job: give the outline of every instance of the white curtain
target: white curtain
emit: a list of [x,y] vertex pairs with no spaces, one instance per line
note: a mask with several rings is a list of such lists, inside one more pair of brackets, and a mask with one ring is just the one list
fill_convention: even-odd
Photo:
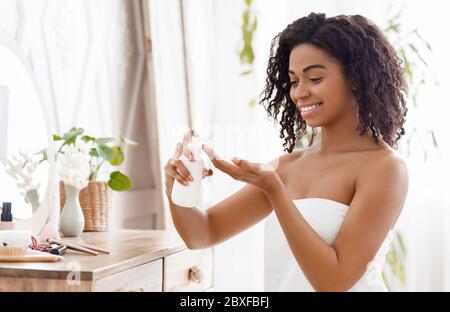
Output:
[[[260,162],[267,162],[282,153],[282,146],[273,124],[266,120],[266,114],[262,107],[251,107],[248,103],[262,91],[263,74],[264,70],[259,63],[255,67],[255,74],[245,77],[239,76],[242,69],[238,54],[241,32],[240,24],[244,7],[243,0],[228,1],[183,1],[186,39],[188,76],[193,128],[206,138],[219,155],[228,159],[234,156]],[[215,247],[215,291],[263,290],[263,252],[262,245],[263,231],[262,223],[220,245]],[[203,204],[204,208],[210,207],[245,186],[216,170],[213,177],[204,181]],[[180,96],[176,101],[165,100],[171,110],[175,109],[180,113],[173,117],[179,120],[185,112],[185,88],[179,80],[184,75],[177,69],[171,70],[161,67],[159,74],[170,76],[172,97]],[[171,130],[167,125],[162,127],[170,131],[166,135],[169,143],[162,147],[166,160],[173,152],[175,143],[180,140],[187,124],[185,119],[183,123],[170,122]],[[179,8],[179,1],[153,1],[153,6]],[[178,65],[181,58],[180,51],[170,51],[166,48],[166,57]],[[179,32],[174,30],[170,37],[172,44],[180,48],[174,41],[179,39]],[[176,25],[180,22],[173,10]],[[268,53],[268,45],[263,49]]]
[[[184,1],[189,72],[193,125],[201,134],[210,139],[210,143],[219,155],[225,159],[235,156],[257,162],[267,162],[282,153],[282,146],[273,124],[266,120],[266,114],[262,107],[249,105],[250,101],[261,93],[264,77],[261,63],[255,63],[254,73],[249,76],[239,76],[243,69],[239,60],[239,51],[241,40],[241,21],[244,4],[241,0],[232,1]],[[230,291],[263,290],[263,224],[260,223],[247,231],[215,247],[215,291]],[[216,170],[214,176],[205,181],[204,196],[204,207],[211,207],[245,185]],[[266,63],[267,59],[260,59],[260,53],[256,53],[258,62]],[[255,51],[262,49],[256,43]],[[268,46],[262,50],[268,53]]]
[[[47,106],[48,117],[53,127],[50,132],[61,134],[68,131],[72,126],[83,127],[87,134],[97,137],[123,136],[139,141],[139,148],[124,148],[126,158],[120,169],[133,180],[133,189],[126,192],[113,192],[112,228],[154,228],[154,207],[158,207],[160,195],[155,190],[156,183],[151,165],[153,159],[151,131],[142,131],[147,125],[144,112],[144,73],[145,55],[143,50],[139,1],[117,0],[103,1],[81,0],[1,0],[0,5],[0,28],[14,38],[32,67]],[[55,208],[59,207],[59,190],[56,190]],[[107,171],[102,175],[107,178]],[[22,112],[26,116],[30,112]]]
[[[404,19],[405,27],[413,28],[418,27],[422,36],[431,44],[432,52],[427,59],[429,67],[430,77],[420,92],[418,98],[419,109],[411,109],[407,118],[408,128],[415,127],[421,129],[433,129],[438,143],[438,150],[432,147],[430,136],[416,137],[412,143],[410,155],[407,157],[410,176],[410,186],[407,201],[399,227],[404,233],[408,252],[406,264],[406,281],[405,290],[414,291],[450,291],[450,271],[448,267],[450,263],[450,179],[449,175],[450,143],[448,137],[450,130],[448,119],[450,108],[447,91],[450,86],[450,80],[448,76],[450,44],[448,40],[442,40],[442,21],[447,18],[444,1],[408,1],[404,13]],[[424,150],[428,151],[426,160],[424,160]],[[432,80],[436,80],[437,86]],[[420,20],[416,19],[420,15]]]

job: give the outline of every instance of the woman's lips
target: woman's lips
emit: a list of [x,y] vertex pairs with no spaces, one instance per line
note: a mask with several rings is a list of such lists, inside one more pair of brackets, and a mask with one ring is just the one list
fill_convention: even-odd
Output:
[[311,116],[315,114],[319,111],[320,111],[323,105],[323,103],[321,102],[317,104],[315,104],[315,107],[308,109],[310,110],[302,111],[302,107],[299,108],[302,116],[303,118]]

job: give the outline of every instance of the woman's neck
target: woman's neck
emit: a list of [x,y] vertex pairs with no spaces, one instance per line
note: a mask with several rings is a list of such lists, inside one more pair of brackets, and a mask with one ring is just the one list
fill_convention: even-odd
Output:
[[319,153],[324,154],[355,151],[362,150],[378,149],[381,147],[387,147],[387,144],[383,142],[381,138],[379,140],[380,144],[375,143],[370,131],[362,135],[356,129],[358,125],[357,117],[351,118],[351,115],[347,115],[346,117],[332,124],[321,127],[320,141],[318,145],[318,149]]

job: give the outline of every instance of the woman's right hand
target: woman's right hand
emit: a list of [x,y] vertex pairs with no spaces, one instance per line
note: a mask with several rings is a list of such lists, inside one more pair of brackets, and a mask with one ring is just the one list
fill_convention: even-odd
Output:
[[[183,155],[192,162],[194,160],[192,152],[187,145],[191,142],[192,135],[198,137],[198,133],[193,130],[189,130],[191,131],[186,132],[183,138],[183,141],[176,144],[176,148],[172,158],[169,159],[164,168],[165,176],[165,185],[166,189],[165,192],[170,200],[172,192],[174,181],[175,179],[183,185],[188,185],[189,182],[193,181],[191,176],[188,170],[181,160],[179,159],[181,155]],[[213,170],[204,168],[203,173],[203,178],[213,175]]]

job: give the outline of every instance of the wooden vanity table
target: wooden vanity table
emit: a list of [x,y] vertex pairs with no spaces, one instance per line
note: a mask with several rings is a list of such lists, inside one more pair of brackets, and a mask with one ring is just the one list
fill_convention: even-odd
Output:
[[0,263],[0,291],[122,291],[210,291],[213,286],[213,249],[195,250],[189,250],[177,234],[169,231],[151,230],[115,230],[107,232],[94,232],[84,233],[78,238],[62,238],[75,242],[80,241],[109,250],[110,254],[89,255],[70,250],[66,252],[64,261],[52,263]]

